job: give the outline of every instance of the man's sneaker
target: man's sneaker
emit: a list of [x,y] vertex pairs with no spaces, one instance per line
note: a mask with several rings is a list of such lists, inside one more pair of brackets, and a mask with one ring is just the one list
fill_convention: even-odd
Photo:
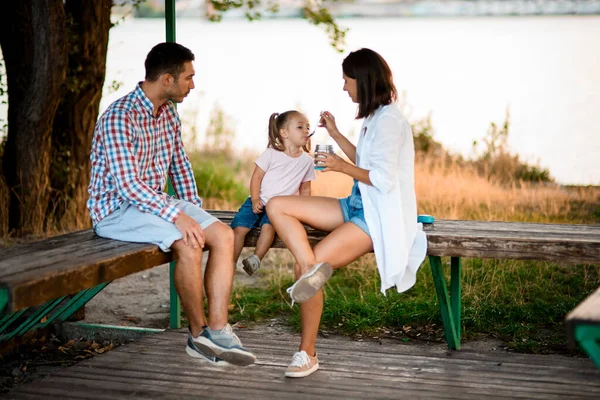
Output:
[[292,307],[295,302],[301,303],[310,299],[320,290],[331,276],[333,271],[332,266],[326,262],[321,262],[314,265],[314,266],[311,270],[304,274],[290,287],[287,290],[292,300]]
[[244,272],[245,270],[249,276],[253,275],[259,269],[261,265],[261,261],[258,256],[254,255],[249,256],[251,257],[246,258],[242,261]]
[[229,363],[218,357],[213,356],[204,354],[195,344],[193,336],[188,331],[188,339],[186,349],[187,354],[192,357],[200,359],[205,361],[211,364],[219,366],[225,366],[229,365]]
[[225,327],[219,330],[213,330],[208,327],[204,327],[203,331],[198,337],[194,339],[194,345],[205,355],[219,358],[231,364],[241,366],[245,366],[256,362],[256,356],[249,351],[243,348],[239,338],[233,332],[231,325],[227,324]]
[[295,352],[291,363],[286,370],[285,375],[286,377],[295,378],[299,378],[308,376],[314,372],[319,369],[319,365],[316,353],[314,357],[309,356],[305,351]]

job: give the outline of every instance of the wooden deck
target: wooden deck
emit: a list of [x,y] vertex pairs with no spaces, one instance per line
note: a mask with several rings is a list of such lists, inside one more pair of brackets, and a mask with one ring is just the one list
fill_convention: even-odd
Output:
[[283,372],[298,344],[299,337],[288,333],[245,330],[237,331],[245,346],[257,353],[258,363],[248,367],[214,367],[187,356],[185,352],[186,332],[171,331],[147,336],[140,340],[59,371],[50,376],[15,389],[8,394],[6,398],[23,399],[74,398],[89,399],[160,398],[275,399],[412,399],[416,398],[473,399],[491,398],[572,399],[600,398],[600,373],[589,359],[558,356],[541,356],[510,353],[501,350],[480,352],[466,348],[458,352],[449,352],[444,345],[417,346],[390,340],[358,342],[342,337],[319,338],[319,354],[321,369],[309,377],[301,379],[284,379]]

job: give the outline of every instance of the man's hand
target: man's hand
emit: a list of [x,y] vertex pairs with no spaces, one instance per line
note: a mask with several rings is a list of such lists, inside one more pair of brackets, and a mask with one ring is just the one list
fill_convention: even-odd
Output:
[[185,245],[190,245],[194,248],[203,248],[205,243],[205,238],[204,231],[196,221],[183,212],[182,211],[175,221],[175,225],[180,232],[182,233],[183,237],[183,241]]
[[264,205],[260,199],[252,199],[252,208],[254,213],[257,214],[261,213],[264,209]]

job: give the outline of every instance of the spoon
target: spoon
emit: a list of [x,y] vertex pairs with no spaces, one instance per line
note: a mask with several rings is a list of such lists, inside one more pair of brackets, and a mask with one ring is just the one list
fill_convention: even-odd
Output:
[[317,126],[314,129],[307,137],[308,138],[312,137],[316,132],[316,130],[319,126],[317,122]]

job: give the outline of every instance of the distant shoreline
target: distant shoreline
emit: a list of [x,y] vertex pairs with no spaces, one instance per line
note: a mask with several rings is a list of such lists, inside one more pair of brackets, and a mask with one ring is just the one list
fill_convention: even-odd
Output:
[[[455,17],[514,16],[537,16],[600,15],[600,0],[478,0],[421,0],[405,1],[383,0],[355,0],[351,2],[338,1],[325,4],[327,8],[334,18],[377,18],[422,17]],[[303,17],[303,7],[304,3],[300,0],[292,0],[279,5],[279,11],[275,14],[262,10],[263,18],[296,18]],[[202,1],[177,2],[177,18],[204,18],[207,14],[206,2]],[[134,16],[143,18],[152,17],[160,18],[164,16],[164,9],[148,5],[133,11]],[[228,10],[222,16],[226,19],[245,18],[246,8]]]

